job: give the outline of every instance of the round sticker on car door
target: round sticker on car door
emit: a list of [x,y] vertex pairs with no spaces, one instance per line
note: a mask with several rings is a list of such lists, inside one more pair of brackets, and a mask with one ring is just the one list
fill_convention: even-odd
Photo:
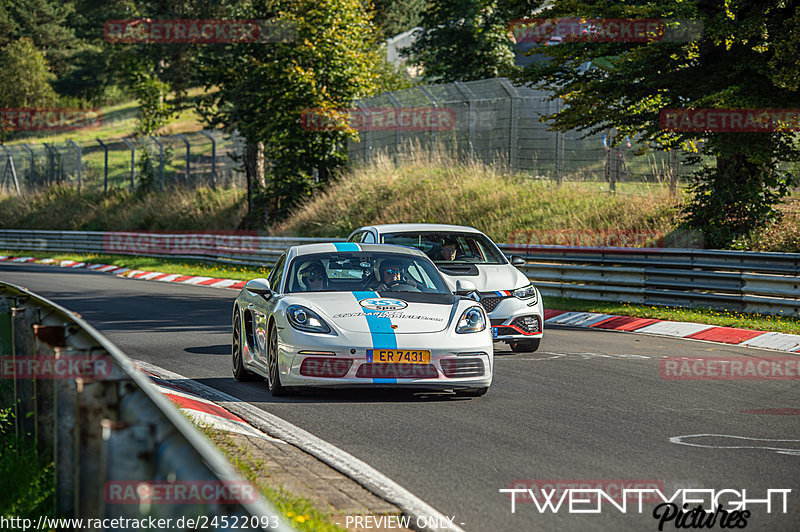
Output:
[[375,298],[360,300],[359,304],[364,308],[369,310],[384,311],[400,310],[406,308],[407,304],[405,301],[397,299]]

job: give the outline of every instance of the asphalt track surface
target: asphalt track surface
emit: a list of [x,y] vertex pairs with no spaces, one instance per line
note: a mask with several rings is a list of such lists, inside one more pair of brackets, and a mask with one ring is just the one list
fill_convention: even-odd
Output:
[[[235,291],[119,278],[91,271],[6,263],[0,265],[0,280],[24,287],[78,312],[132,358],[147,361],[220,390],[278,416],[364,460],[448,516],[466,530],[658,530],[658,520],[652,516],[654,504],[645,503],[641,514],[632,502],[624,513],[605,503],[600,514],[570,514],[566,505],[557,512],[539,512],[533,503],[518,502],[512,514],[509,495],[498,491],[524,481],[617,480],[659,482],[668,497],[680,488],[746,489],[748,499],[764,499],[768,489],[789,489],[787,513],[776,503],[768,515],[764,504],[751,504],[747,530],[800,530],[800,415],[775,415],[745,411],[771,409],[800,413],[798,380],[679,381],[662,379],[659,369],[660,356],[774,356],[782,353],[684,340],[597,330],[549,329],[537,354],[513,354],[502,344],[496,348],[495,381],[485,397],[469,399],[402,393],[346,392],[320,393],[298,398],[271,399],[263,383],[235,383],[230,372],[231,307]],[[682,439],[693,446],[671,442],[678,436],[715,434]],[[677,530],[673,521],[664,524],[664,530]]]

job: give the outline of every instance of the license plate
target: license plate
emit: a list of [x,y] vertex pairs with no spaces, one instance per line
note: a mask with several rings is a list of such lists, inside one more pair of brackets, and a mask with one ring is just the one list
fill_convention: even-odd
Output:
[[492,336],[493,338],[497,338],[498,336],[498,331],[499,331],[498,327],[492,327]]
[[367,360],[374,363],[394,363],[417,364],[430,364],[431,358],[431,354],[430,350],[413,350],[391,349],[376,349],[372,350],[367,350]]

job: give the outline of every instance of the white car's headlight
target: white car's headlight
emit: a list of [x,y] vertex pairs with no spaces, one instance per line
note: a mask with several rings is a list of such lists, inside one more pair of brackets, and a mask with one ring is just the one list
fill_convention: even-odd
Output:
[[532,283],[529,284],[521,288],[517,289],[512,292],[514,296],[520,299],[537,298],[537,293],[536,289]]
[[290,305],[287,309],[286,314],[290,325],[294,328],[302,331],[318,333],[330,333],[331,329],[318,314],[308,308],[298,305]]
[[482,308],[478,307],[471,307],[462,314],[456,327],[456,333],[473,333],[483,331],[486,327],[486,319]]

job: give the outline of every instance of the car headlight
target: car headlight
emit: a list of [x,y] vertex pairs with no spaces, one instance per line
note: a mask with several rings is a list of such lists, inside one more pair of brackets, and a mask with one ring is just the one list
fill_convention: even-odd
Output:
[[308,308],[298,305],[290,305],[287,309],[286,314],[290,325],[294,328],[302,331],[318,333],[330,333],[331,329],[318,314]]
[[482,308],[478,307],[469,307],[461,316],[456,328],[456,333],[473,333],[483,331],[486,327],[486,319]]
[[513,291],[513,296],[514,296],[520,299],[537,298],[537,293],[536,289],[532,283],[520,288]]

